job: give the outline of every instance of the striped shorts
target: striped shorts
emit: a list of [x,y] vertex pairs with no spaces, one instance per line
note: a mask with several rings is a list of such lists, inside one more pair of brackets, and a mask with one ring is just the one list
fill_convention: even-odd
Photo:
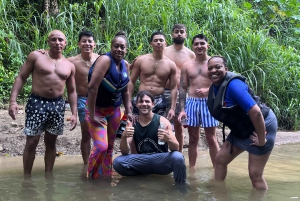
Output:
[[215,127],[219,125],[218,121],[213,118],[210,113],[207,106],[207,98],[198,98],[188,97],[187,100],[186,104],[185,111],[187,115],[188,121],[188,126],[197,127],[201,126],[204,128],[211,127]]

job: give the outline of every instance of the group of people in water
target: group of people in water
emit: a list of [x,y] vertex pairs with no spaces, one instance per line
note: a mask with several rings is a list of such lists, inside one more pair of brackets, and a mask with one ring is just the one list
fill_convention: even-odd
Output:
[[[121,31],[117,33],[111,42],[111,52],[99,55],[93,52],[96,45],[92,32],[84,30],[79,34],[78,43],[81,53],[75,56],[66,58],[62,54],[67,42],[65,35],[59,30],[52,31],[48,37],[49,50],[31,52],[19,72],[12,89],[9,108],[9,114],[14,120],[18,111],[17,97],[28,77],[32,74],[32,90],[25,109],[26,116],[24,133],[27,137],[23,156],[24,174],[30,176],[35,158],[35,150],[42,133],[45,132],[44,140],[46,149],[45,154],[45,172],[52,172],[56,155],[55,147],[57,136],[63,134],[65,103],[62,96],[66,87],[72,114],[70,130],[74,129],[77,123],[77,112],[82,132],[81,149],[83,161],[87,166],[87,178],[97,178],[103,175],[111,175],[113,170],[124,176],[130,176],[144,174],[158,174],[165,175],[173,172],[175,183],[186,183],[186,169],[185,160],[182,154],[184,137],[182,123],[186,124],[189,135],[188,157],[190,171],[196,171],[196,164],[200,134],[200,125],[204,130],[216,181],[223,181],[226,177],[228,164],[243,151],[249,151],[248,172],[254,188],[266,190],[268,186],[263,176],[264,169],[274,145],[277,129],[277,121],[273,111],[260,101],[247,84],[245,78],[228,70],[226,57],[220,56],[208,56],[209,45],[207,37],[202,34],[195,35],[192,40],[192,51],[184,45],[188,30],[184,24],[175,24],[172,30],[173,45],[166,47],[166,36],[161,32],[155,32],[150,36],[151,53],[139,56],[130,64],[124,58],[127,51],[127,40],[125,32]],[[122,116],[121,105],[125,108],[124,113],[127,117],[127,125],[121,137],[120,145],[121,155],[113,159],[113,146]],[[220,121],[230,129],[230,133],[220,149],[215,132]],[[136,97],[133,97],[134,88],[138,78],[140,83]],[[94,141],[91,149],[91,137]]]

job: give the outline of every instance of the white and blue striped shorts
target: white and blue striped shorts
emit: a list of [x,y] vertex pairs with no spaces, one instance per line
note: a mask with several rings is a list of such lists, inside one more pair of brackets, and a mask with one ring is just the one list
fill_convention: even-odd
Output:
[[185,111],[187,115],[188,121],[188,126],[197,127],[201,126],[201,127],[205,128],[210,127],[215,127],[219,125],[218,121],[212,117],[208,109],[207,104],[207,98],[198,98],[188,97],[187,100],[186,104]]

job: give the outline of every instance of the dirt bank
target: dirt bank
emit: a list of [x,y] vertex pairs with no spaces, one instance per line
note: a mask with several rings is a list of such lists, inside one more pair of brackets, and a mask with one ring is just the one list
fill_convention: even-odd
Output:
[[[7,110],[0,110],[0,156],[15,156],[22,155],[25,144],[25,136],[23,133],[24,124],[25,120],[25,115],[21,109],[18,115],[16,121],[13,121],[8,114]],[[80,155],[80,144],[81,134],[80,125],[77,125],[76,129],[72,131],[65,130],[63,135],[58,137],[57,144],[57,151],[63,152],[66,155]],[[300,143],[300,132],[278,132],[276,140],[276,145],[279,145],[293,143]],[[40,142],[38,146],[36,151],[38,155],[44,155],[44,150],[43,137],[41,137]],[[201,139],[199,143],[199,149],[206,150],[207,146],[203,133],[201,135]],[[219,143],[221,146],[222,142],[222,137],[221,130],[218,130],[217,134]],[[187,129],[185,129],[185,148],[188,144],[188,138]],[[119,152],[119,140],[116,140],[115,147],[115,152]],[[69,117],[71,113],[67,110],[65,117]]]

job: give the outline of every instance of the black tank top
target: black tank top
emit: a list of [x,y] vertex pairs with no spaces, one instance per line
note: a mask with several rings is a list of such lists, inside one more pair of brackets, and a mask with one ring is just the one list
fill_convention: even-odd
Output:
[[166,142],[164,145],[158,145],[158,138],[157,134],[160,123],[160,118],[161,116],[154,113],[153,117],[150,123],[146,126],[145,127],[141,126],[139,122],[138,122],[134,125],[135,131],[133,137],[134,135],[134,141],[136,148],[138,154],[148,154],[159,153],[168,152],[168,146]]

